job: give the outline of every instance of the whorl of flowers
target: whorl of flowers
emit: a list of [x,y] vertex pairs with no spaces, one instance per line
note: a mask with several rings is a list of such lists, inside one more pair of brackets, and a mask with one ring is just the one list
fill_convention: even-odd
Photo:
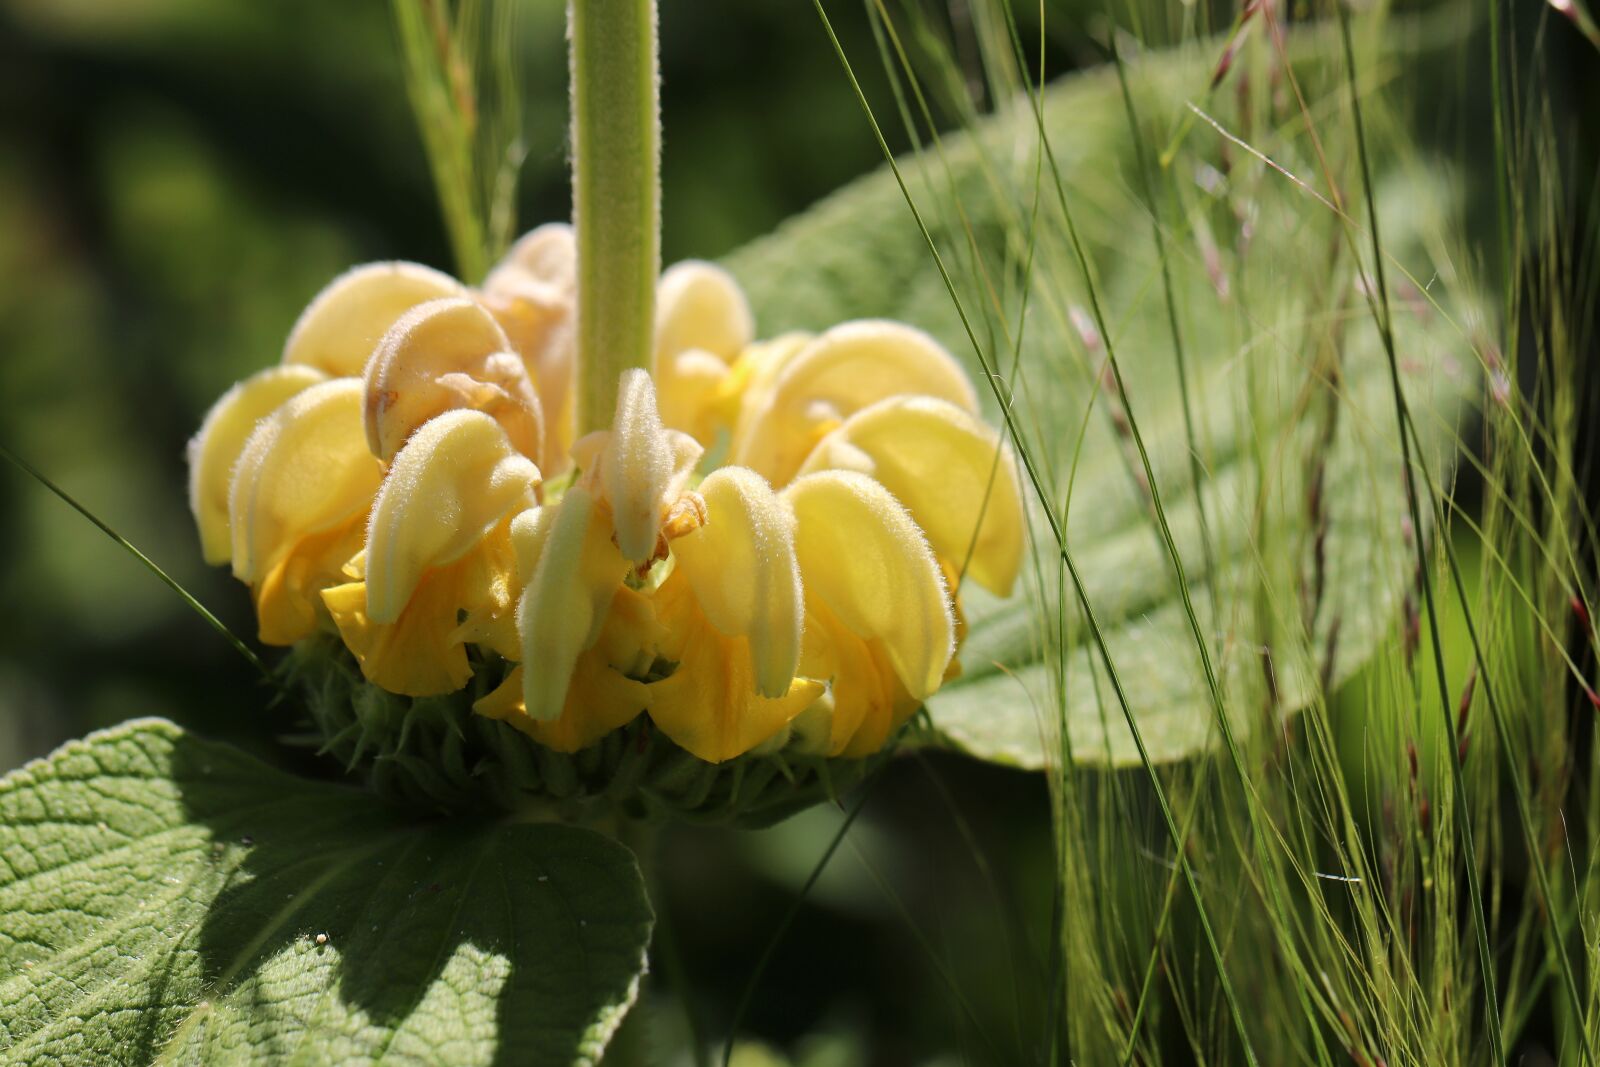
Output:
[[207,561],[227,564],[252,591],[262,642],[286,646],[335,629],[372,686],[414,698],[459,691],[489,657],[518,665],[472,707],[559,752],[578,751],[642,714],[682,749],[709,763],[776,749],[852,759],[875,753],[953,672],[963,626],[957,590],[960,575],[1004,596],[1022,561],[1023,517],[1013,466],[995,431],[981,421],[972,385],[953,358],[926,334],[898,322],[864,321],[757,342],[747,301],[730,275],[709,263],[681,262],[659,278],[653,372],[624,371],[611,428],[578,436],[574,408],[575,245],[570,227],[550,224],[528,233],[477,290],[416,263],[371,263],[336,278],[303,312],[277,365],[238,384],[216,403],[190,446],[190,498]]

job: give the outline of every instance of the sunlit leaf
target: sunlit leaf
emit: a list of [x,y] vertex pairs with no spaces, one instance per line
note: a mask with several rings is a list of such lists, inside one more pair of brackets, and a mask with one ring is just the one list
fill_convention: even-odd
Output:
[[[1216,739],[1216,718],[1188,614],[1159,532],[1126,415],[1141,430],[1236,732],[1275,722],[1353,672],[1405,619],[1418,556],[1406,509],[1389,367],[1368,299],[1369,245],[1347,107],[1331,39],[1306,30],[1294,53],[1318,142],[1307,137],[1292,95],[1204,93],[1210,70],[1201,59],[1158,58],[1129,70],[1148,161],[1175,143],[1171,164],[1152,175],[1184,349],[1209,544],[1202,538],[1161,267],[1116,74],[1108,68],[1064,80],[1044,92],[1043,121],[1053,157],[1041,160],[1035,113],[1021,100],[982,127],[900,160],[902,176],[948,272],[970,335],[895,177],[887,168],[855,183],[725,261],[747,288],[762,337],[867,316],[890,316],[931,331],[968,365],[992,422],[1001,421],[991,371],[1007,396],[1019,320],[1023,325],[1013,416],[1018,443],[1033,456],[1050,508],[1067,511],[1066,536],[1141,733],[1156,761],[1184,758]],[[1037,494],[1030,493],[1039,566],[1007,602],[964,584],[970,632],[960,658],[965,669],[928,706],[938,732],[975,755],[1031,767],[1055,758],[1063,710],[1073,759],[1118,765],[1137,761],[1136,749],[1059,559]],[[1375,180],[1401,375],[1432,472],[1447,476],[1478,391],[1483,316],[1471,284],[1450,257],[1462,199],[1449,173],[1392,145]],[[1092,268],[1107,330],[1098,330],[1062,207],[1070,208]],[[1106,367],[1102,332],[1109,333],[1127,384],[1124,404]],[[1270,167],[1187,107],[1189,100],[1275,163]],[[1408,36],[1385,61],[1414,61]],[[1324,177],[1322,158],[1336,168],[1337,194]]]
[[144,720],[93,735],[0,780],[0,1044],[7,1062],[68,1064],[429,1063],[594,1064],[636,994],[653,917],[635,864],[627,849],[595,833],[566,825],[436,821],[418,824],[358,790],[292,778],[226,746],[203,741],[164,721]]

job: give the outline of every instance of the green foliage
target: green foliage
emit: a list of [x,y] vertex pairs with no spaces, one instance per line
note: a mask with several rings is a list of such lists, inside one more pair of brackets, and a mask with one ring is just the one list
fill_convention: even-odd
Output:
[[458,3],[391,0],[408,90],[427,152],[459,275],[476,284],[511,243],[515,221],[515,189],[527,147],[524,139],[518,46],[526,29],[521,25],[522,4],[505,0],[462,0]]
[[[965,587],[970,633],[962,652],[963,674],[929,702],[935,728],[971,754],[1037,768],[1070,751],[1078,762],[1135,765],[1140,757],[1056,556],[1042,508],[1065,515],[1064,530],[1145,742],[1157,763],[1184,758],[1216,741],[1213,704],[1131,432],[1140,428],[1201,626],[1208,632],[1236,733],[1298,709],[1354,672],[1396,627],[1417,559],[1407,520],[1387,361],[1348,238],[1366,240],[1346,212],[1244,151],[1185,109],[1209,76],[1201,62],[1164,55],[1129,70],[1149,156],[1176,136],[1180,150],[1160,178],[1173,188],[1156,213],[1164,245],[1154,243],[1128,114],[1112,68],[1074,76],[1043,91],[1041,117],[1021,98],[963,135],[942,138],[898,164],[906,192],[888,169],[855,184],[726,260],[749,291],[762,333],[821,328],[852,317],[888,316],[930,329],[969,367],[996,420],[1006,399],[1018,442],[1045,476],[1033,501],[1037,571],[1005,602]],[[1440,259],[1441,237],[1460,224],[1460,197],[1439,165],[1389,154],[1379,192],[1386,254],[1410,296],[1394,324],[1405,359],[1405,386],[1432,470],[1448,472],[1481,377],[1465,324],[1484,319],[1473,293]],[[1320,187],[1318,146],[1303,136],[1275,135],[1259,108],[1216,101],[1224,128],[1252,131],[1278,165]],[[1323,98],[1339,88],[1322,35],[1298,47],[1297,77]],[[1124,378],[1119,396],[1091,310],[1096,297]],[[1323,129],[1321,151],[1348,159],[1350,137]],[[919,212],[952,282],[948,289],[907,201]],[[1406,37],[1388,61],[1416,59],[1426,38]],[[1068,210],[1085,247],[1091,279],[1076,264]],[[1165,308],[1164,277],[1171,277],[1176,326]],[[1060,699],[1070,736],[1055,737]]]
[[143,720],[90,736],[0,781],[0,1041],[9,1062],[67,1064],[404,1062],[594,1064],[636,993],[653,919],[637,868],[627,849],[595,833],[571,826],[410,820],[363,792],[289,777],[231,748],[200,740],[164,721]]

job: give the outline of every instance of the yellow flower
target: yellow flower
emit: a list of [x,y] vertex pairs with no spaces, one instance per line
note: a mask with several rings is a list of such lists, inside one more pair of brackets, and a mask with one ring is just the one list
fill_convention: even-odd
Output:
[[[927,334],[894,322],[864,321],[757,342],[749,306],[733,277],[709,263],[679,263],[660,277],[653,370],[624,372],[611,426],[574,439],[575,248],[569,226],[544,226],[524,237],[477,291],[415,263],[368,264],[336,278],[300,316],[278,366],[243,382],[217,402],[190,447],[190,497],[205,554],[251,585],[264,642],[295,643],[322,629],[338,634],[370,683],[396,694],[431,697],[466,687],[478,662],[510,664],[501,684],[472,706],[558,752],[578,751],[643,714],[678,747],[709,763],[777,749],[853,759],[876,753],[957,668],[962,578],[1007,596],[1022,564],[1024,517],[1013,462],[958,364]],[[708,450],[725,464],[705,471]]]
[[369,680],[392,692],[419,697],[454,691],[471,678],[461,634],[469,632],[488,645],[494,642],[494,620],[509,620],[510,584],[498,578],[510,568],[510,516],[532,505],[538,467],[513,448],[502,426],[481,411],[457,409],[440,414],[424,424],[396,455],[372,507],[365,549],[356,580],[324,591],[322,597],[337,627]]
[[566,450],[574,438],[575,409],[574,374],[574,313],[576,297],[576,242],[571,226],[555,222],[537,227],[519,240],[503,260],[489,274],[476,298],[497,318],[536,383],[545,415],[545,440],[542,451],[548,474],[559,474],[566,461]]
[[325,374],[310,366],[290,365],[269,368],[232,387],[208,413],[197,436],[189,444],[188,457],[190,466],[189,499],[199,530],[205,562],[215,565],[231,562],[232,542],[229,521],[229,495],[235,465],[256,425],[295,395],[327,379]]
[[855,471],[868,476],[890,492],[903,505],[941,559],[962,565],[978,584],[1002,597],[1010,594],[1022,563],[1024,518],[1014,462],[993,431],[973,414],[948,401],[925,395],[894,396],[860,409],[820,440],[800,467],[801,475],[830,469]]
[[754,323],[742,290],[727,272],[709,263],[690,261],[671,266],[663,274],[658,285],[654,371],[663,423],[689,433],[704,446],[712,444],[720,424],[726,421],[727,400],[738,396],[734,363],[754,338]]
[[463,409],[484,412],[501,426],[511,446],[537,462],[544,446],[543,407],[521,357],[512,351],[510,341],[494,319],[481,305],[463,297],[433,300],[410,309],[393,324],[367,360],[363,375],[366,393],[365,428],[370,449],[382,460],[389,461],[428,421],[448,411]]
[[358,266],[337,277],[316,296],[297,320],[284,347],[282,362],[287,365],[307,364],[335,377],[359,377],[376,344],[394,323],[411,308],[433,299],[462,295],[467,291],[456,279],[415,263],[387,262]]
[[742,411],[733,444],[732,461],[755,469],[776,485],[787,485],[822,438],[851,415],[876,402],[908,393],[945,400],[972,414],[978,407],[972,386],[955,360],[927,334],[896,322],[862,321],[836,326],[798,349],[767,372],[771,381],[753,408]]
[[955,628],[949,592],[934,555],[906,509],[882,486],[861,473],[835,471],[805,475],[782,493],[797,515],[796,550],[806,591],[808,646],[803,670],[812,676],[830,681],[834,706],[826,750],[828,755],[861,755],[876,751],[925,699],[939,688],[955,650]]
[[[420,606],[403,619],[381,603],[369,615],[366,562],[368,516],[375,498],[416,500],[401,527],[435,511],[454,468],[439,458],[423,492],[413,487],[378,493],[421,461],[399,463],[399,455],[421,430],[449,411],[481,411],[527,464],[535,488],[548,433],[530,360],[505,333],[500,315],[518,323],[524,301],[495,300],[421,264],[394,262],[359,266],[335,278],[306,308],[290,333],[280,366],[259,373],[232,389],[211,409],[190,446],[190,499],[207,561],[234,564],[234,574],[252,587],[263,642],[292,645],[327,623],[336,624],[372,679],[405,693],[448,691],[466,682],[464,642],[515,649],[512,578],[508,566],[485,568],[480,560],[453,567],[449,583],[438,575],[416,576],[417,602],[436,605],[425,626]],[[530,244],[531,234],[496,272],[503,291],[516,271],[527,276],[542,260]],[[455,500],[481,507],[474,472],[462,470]],[[507,562],[511,557],[508,529],[484,550]],[[419,641],[434,650],[408,664],[406,650]],[[458,627],[453,612],[475,606],[469,619]],[[547,348],[547,337],[525,339]]]
[[[595,722],[627,721],[645,705],[657,726],[684,749],[713,763],[732,758],[773,737],[820,692],[820,684],[794,678],[800,649],[801,597],[789,512],[763,480],[747,470],[726,469],[713,473],[695,493],[686,487],[702,451],[691,438],[662,427],[649,375],[631,370],[622,378],[613,428],[584,438],[573,450],[582,474],[558,505],[517,523],[517,537],[534,564],[518,615],[523,641],[520,708],[504,693],[493,695],[488,708],[554,746],[595,736]],[[658,658],[672,664],[670,675],[645,686],[646,705],[572,702],[569,695],[581,661],[599,642],[630,579],[640,584],[652,614],[639,613],[638,640],[613,639],[610,654],[586,661],[588,680],[605,679],[605,672],[643,676]],[[615,699],[637,703],[640,691],[612,684]],[[546,732],[535,723],[557,724]]]
[[229,496],[232,572],[254,590],[261,639],[268,644],[290,644],[313,633],[317,621],[316,598],[321,589],[336,580],[346,562],[360,548],[367,511],[382,479],[381,466],[366,448],[360,420],[362,389],[355,379],[337,379],[305,388],[256,425],[234,467]]

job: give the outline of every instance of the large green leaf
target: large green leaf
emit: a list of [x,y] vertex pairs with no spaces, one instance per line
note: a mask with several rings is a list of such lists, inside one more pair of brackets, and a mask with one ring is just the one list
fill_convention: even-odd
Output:
[[[1183,759],[1219,736],[1191,622],[1097,347],[1082,328],[1092,306],[1061,207],[1071,207],[1125,377],[1127,402],[1149,446],[1153,469],[1236,731],[1277,721],[1352,673],[1403,620],[1418,556],[1406,509],[1389,367],[1362,280],[1372,269],[1345,82],[1335,36],[1298,30],[1294,71],[1313,120],[1304,124],[1289,90],[1205,93],[1219,43],[1133,65],[1130,75],[1147,160],[1178,144],[1167,167],[1150,166],[1186,358],[1210,549],[1203,543],[1161,267],[1123,101],[1113,69],[1072,77],[1043,93],[1043,124],[1054,159],[1041,158],[1038,122],[1026,102],[901,160],[901,174],[948,270],[975,345],[894,176],[887,168],[848,187],[726,261],[748,290],[762,334],[819,329],[854,317],[887,316],[928,328],[967,364],[995,422],[1001,407],[986,385],[991,367],[1008,373],[1017,322],[1024,322],[1013,411],[1021,440],[1039,463],[1049,508],[1066,516],[1067,538],[1142,736],[1156,760]],[[1030,492],[1039,565],[1008,601],[963,588],[971,630],[962,654],[964,672],[929,703],[942,737],[988,759],[1039,767],[1052,759],[1063,714],[1075,760],[1122,765],[1138,754],[1043,519],[1045,502]],[[1378,159],[1376,191],[1402,377],[1432,473],[1448,474],[1482,378],[1472,338],[1486,318],[1453,257],[1463,201],[1449,174],[1420,158],[1380,99],[1368,94],[1366,120]],[[1380,53],[1362,58],[1371,85],[1421,70],[1429,39],[1391,26]],[[1273,159],[1279,170],[1244,151],[1187,109],[1191,99]],[[1271,59],[1247,50],[1235,63],[1262,81]],[[1338,194],[1323,179],[1323,160],[1336,169]],[[1283,170],[1322,190],[1320,201]],[[1347,225],[1329,201],[1342,195]]]
[[406,820],[364,792],[291,778],[231,748],[201,740],[164,721],[140,721],[93,735],[0,780],[0,1045],[9,1064],[86,1064],[595,1063],[635,995],[653,919],[636,865],[626,848],[598,834],[569,826]]

